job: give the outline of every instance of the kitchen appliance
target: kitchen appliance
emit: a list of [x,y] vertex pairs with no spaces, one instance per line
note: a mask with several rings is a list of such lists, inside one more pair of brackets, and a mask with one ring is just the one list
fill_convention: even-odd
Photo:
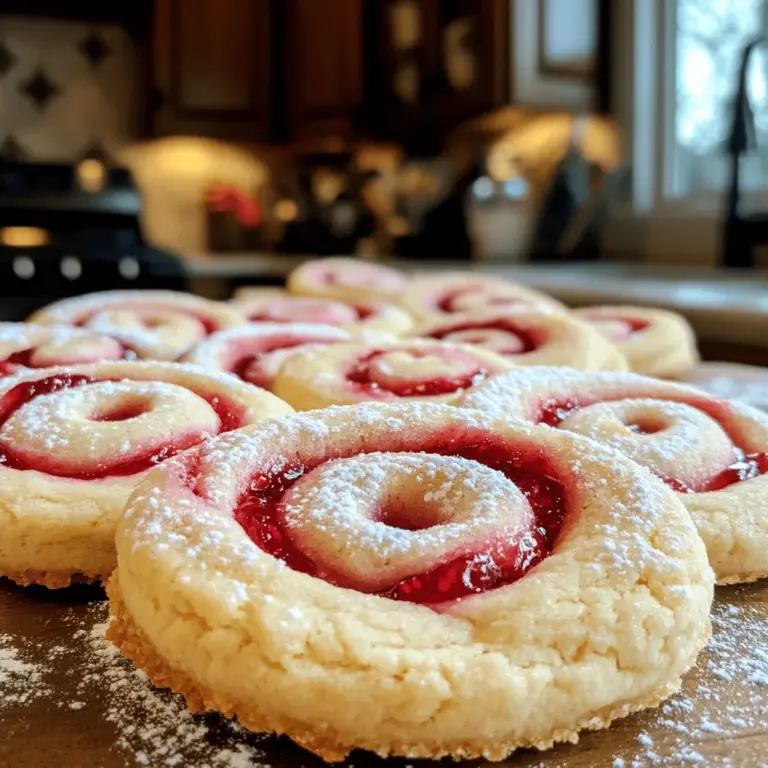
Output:
[[99,161],[90,158],[77,165],[4,162],[0,166],[0,290],[4,296],[2,319],[21,319],[37,306],[66,296],[111,289],[165,288],[183,290],[188,282],[180,259],[145,242],[140,225],[141,198],[129,172],[122,168],[109,168]]

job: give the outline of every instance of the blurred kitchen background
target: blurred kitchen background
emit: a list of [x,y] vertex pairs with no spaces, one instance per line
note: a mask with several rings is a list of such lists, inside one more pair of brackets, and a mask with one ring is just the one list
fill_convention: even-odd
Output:
[[764,48],[768,14],[764,0],[116,0],[109,3],[5,0],[0,1],[0,284],[51,281],[47,294],[65,294],[122,284],[182,287],[189,278],[227,276],[231,282],[277,282],[297,259],[318,254],[348,254],[421,263],[568,264],[619,262],[675,267],[765,269],[768,261],[768,60]]

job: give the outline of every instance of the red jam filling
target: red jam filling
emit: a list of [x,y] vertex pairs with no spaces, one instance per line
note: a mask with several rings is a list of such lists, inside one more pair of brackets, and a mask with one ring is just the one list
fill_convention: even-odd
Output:
[[588,320],[597,323],[604,323],[613,322],[617,324],[616,329],[613,334],[615,340],[619,341],[624,340],[633,335],[644,331],[650,326],[650,322],[640,318],[623,316],[619,317],[611,317],[601,313],[586,313],[583,317]]
[[0,375],[9,375],[19,370],[19,368],[30,368],[34,367],[31,360],[37,348],[30,348],[10,354],[0,362]]
[[631,333],[637,333],[642,331],[649,327],[649,322],[639,318],[631,318],[623,317],[619,320],[627,325]]
[[[488,372],[479,366],[469,372],[453,377],[448,376],[431,378],[427,380],[417,380],[405,378],[399,381],[389,381],[386,386],[374,380],[370,370],[371,364],[381,357],[398,350],[390,349],[372,352],[357,360],[346,373],[346,379],[357,387],[358,391],[374,397],[383,392],[388,392],[399,397],[424,397],[448,394],[477,385],[488,376]],[[432,356],[435,352],[407,349],[408,353],[415,359]]]
[[[702,411],[715,420],[728,435],[733,443],[737,460],[731,465],[712,476],[703,486],[693,488],[677,479],[659,475],[664,482],[676,491],[682,493],[707,492],[720,490],[742,481],[753,478],[768,472],[768,455],[764,452],[750,452],[740,445],[741,439],[728,424],[728,404],[717,401],[705,401],[693,402],[682,399],[678,401]],[[611,402],[611,398],[604,398],[598,401],[567,399],[548,402],[539,408],[537,422],[557,428],[572,411],[599,402]],[[630,430],[642,434],[652,434],[664,430],[664,425],[648,422],[627,425]],[[628,395],[614,398],[614,401],[626,399]]]
[[625,316],[613,318],[606,317],[605,315],[595,315],[587,318],[596,321],[600,321],[604,322],[612,320],[621,324],[622,328],[621,337],[625,338],[634,334],[640,333],[648,328],[650,324],[647,320]]
[[326,344],[338,341],[338,338],[319,337],[300,337],[289,335],[281,335],[259,340],[259,352],[247,353],[235,357],[228,367],[230,372],[249,383],[253,380],[249,377],[251,367],[263,357],[268,354],[277,350],[289,349],[310,344]]
[[[178,442],[170,443],[161,450],[93,471],[62,472],[35,462],[34,466],[22,456],[16,456],[6,449],[0,437],[0,466],[21,470],[35,470],[58,476],[76,479],[99,479],[111,476],[124,476],[141,472],[198,443],[199,439],[195,435],[193,443],[183,436]],[[96,379],[83,375],[62,374],[16,385],[0,398],[0,429],[15,412],[38,396],[55,393],[65,389],[75,388],[99,381],[119,381],[119,379]],[[243,424],[244,408],[220,396],[197,392],[198,396],[206,400],[216,412],[220,422],[219,433],[239,428]],[[139,402],[105,411],[94,416],[93,421],[124,421],[146,412],[146,405]]]
[[286,349],[304,345],[312,342],[308,340],[297,339],[292,341],[279,341],[273,344],[271,343],[259,353],[255,354],[247,354],[237,358],[229,367],[230,372],[237,376],[244,381],[249,381],[248,374],[249,370],[253,364],[260,360],[263,356],[278,349]]
[[[526,495],[534,514],[534,523],[530,531],[512,541],[487,545],[476,552],[451,559],[428,571],[413,575],[377,593],[388,598],[429,605],[444,603],[511,584],[523,576],[550,553],[564,525],[567,513],[567,490],[557,478],[550,461],[533,447],[508,444],[485,436],[462,435],[457,438],[443,434],[419,443],[423,452],[471,459],[503,473]],[[302,463],[286,461],[283,466],[268,473],[256,475],[235,509],[235,518],[255,544],[293,569],[317,577],[344,588],[357,589],[356,585],[339,575],[328,571],[305,555],[292,541],[289,530],[282,525],[280,511],[283,495],[301,477],[324,462]],[[384,516],[388,524],[415,518],[403,510],[397,510],[397,520]],[[342,457],[326,457],[325,462]],[[371,446],[370,452],[381,449]],[[407,523],[395,527],[409,527]]]
[[[513,354],[524,354],[534,351],[544,343],[541,334],[516,327],[513,323],[502,320],[486,321],[470,321],[434,332],[430,336],[436,339],[441,340],[456,333],[464,331],[500,330],[515,336],[520,342],[522,348]],[[472,343],[471,339],[467,336],[466,341]],[[481,336],[478,343],[483,343]]]
[[336,272],[332,270],[328,270],[320,274],[320,282],[326,285],[343,285],[347,283],[339,279],[339,277]]
[[252,355],[246,355],[237,359],[230,366],[229,371],[243,381],[248,381],[248,377],[247,375],[251,366],[261,358],[264,353],[260,354]]
[[375,314],[377,310],[373,308],[369,307],[365,307],[357,305],[351,305],[353,309],[357,312],[358,320],[364,320],[370,317]]

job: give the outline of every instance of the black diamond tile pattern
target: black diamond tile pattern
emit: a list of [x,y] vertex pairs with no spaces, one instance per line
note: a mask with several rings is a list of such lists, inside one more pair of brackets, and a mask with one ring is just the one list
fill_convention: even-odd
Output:
[[50,80],[42,70],[38,68],[31,78],[20,84],[19,91],[30,99],[40,111],[44,110],[51,100],[59,93],[60,89],[55,83]]
[[4,42],[0,42],[0,77],[4,77],[14,66],[17,60],[13,53],[8,48]]
[[97,66],[110,54],[110,49],[98,33],[93,31],[79,43],[79,49],[93,67]]
[[26,160],[26,153],[11,134],[5,140],[0,147],[0,160],[11,162],[20,162]]

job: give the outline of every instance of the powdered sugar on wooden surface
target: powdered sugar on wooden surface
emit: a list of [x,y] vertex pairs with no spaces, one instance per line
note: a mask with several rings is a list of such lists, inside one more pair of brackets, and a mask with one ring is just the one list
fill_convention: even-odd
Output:
[[[676,766],[690,764],[732,766],[738,768],[746,764],[724,754],[721,758],[705,757],[693,746],[694,742],[705,741],[711,735],[733,739],[742,738],[768,728],[768,618],[764,612],[752,607],[718,604],[713,611],[713,637],[699,660],[699,673],[688,680],[682,691],[662,704],[651,721],[654,727],[670,731],[671,738],[652,740],[645,731],[637,737],[637,749],[623,751],[617,756],[627,768],[649,765]],[[762,765],[768,765],[767,753]]]
[[34,662],[18,647],[14,643],[14,638],[7,634],[0,634],[0,713],[12,706],[29,704],[36,699],[49,694],[50,690],[43,681],[45,668]]
[[[669,768],[687,766],[720,766],[724,768],[768,768],[768,752],[757,743],[754,755],[746,756],[740,751],[738,757],[729,745],[751,738],[757,740],[768,727],[768,613],[762,605],[737,605],[721,602],[715,605],[712,616],[713,637],[700,656],[697,669],[686,677],[682,690],[655,709],[632,717],[626,721],[626,731],[636,733],[623,748],[617,749],[606,764],[615,768],[644,768],[654,766]],[[549,759],[524,765],[539,768],[568,768],[585,764],[577,759],[579,748],[558,747]],[[587,735],[584,740],[593,745],[600,739],[600,733]],[[716,751],[708,749],[709,744],[721,741],[723,749]],[[619,723],[612,727],[625,727]]]
[[[50,707],[78,712],[92,721],[94,717],[114,733],[113,741],[104,745],[104,753],[111,753],[108,765],[145,766],[194,766],[202,768],[240,768],[260,766],[264,754],[258,743],[266,737],[247,733],[236,724],[214,715],[194,716],[188,712],[181,697],[154,688],[144,673],[135,669],[105,637],[108,620],[106,602],[90,603],[84,614],[66,616],[62,633],[67,635],[67,644],[51,647],[43,640],[33,642],[9,635],[0,635],[0,733],[3,729],[3,713],[13,707],[17,716],[37,699],[43,696]],[[70,765],[63,759],[60,765]],[[32,656],[39,661],[28,661]]]
[[[24,634],[0,629],[0,762],[2,766],[4,738],[30,751],[24,757],[33,757],[43,730],[60,715],[74,729],[97,732],[103,740],[103,753],[89,763],[60,744],[55,763],[42,759],[22,765],[112,768],[118,766],[194,766],[198,768],[240,768],[269,765],[305,767],[312,759],[286,741],[250,734],[214,715],[189,716],[180,697],[154,689],[143,674],[134,670],[104,638],[107,618],[106,603],[99,601],[87,605],[56,609],[55,621],[42,621],[46,631]],[[583,734],[579,745],[561,745],[547,752],[523,750],[504,763],[508,768],[626,768],[708,766],[731,768],[762,768],[768,765],[765,735],[768,730],[768,607],[761,594],[766,587],[759,584],[746,587],[721,589],[713,614],[714,636],[699,660],[698,669],[686,676],[683,690],[655,709],[615,722],[609,730]],[[373,764],[372,757],[359,753],[352,756],[347,767],[364,768]],[[9,597],[7,588],[0,583],[0,617]],[[42,615],[46,605],[29,600],[29,608]]]

